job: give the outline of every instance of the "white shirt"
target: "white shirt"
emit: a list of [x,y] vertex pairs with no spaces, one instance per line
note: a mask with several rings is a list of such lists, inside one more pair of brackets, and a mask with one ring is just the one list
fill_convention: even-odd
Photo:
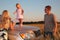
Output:
[[19,19],[23,19],[22,9],[17,9],[16,11],[17,17],[15,18]]

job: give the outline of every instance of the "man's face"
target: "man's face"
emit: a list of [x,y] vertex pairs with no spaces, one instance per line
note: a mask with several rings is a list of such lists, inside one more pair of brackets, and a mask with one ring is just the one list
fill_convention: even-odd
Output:
[[44,12],[45,10],[45,14],[46,12],[47,14],[51,11],[49,9],[45,8]]

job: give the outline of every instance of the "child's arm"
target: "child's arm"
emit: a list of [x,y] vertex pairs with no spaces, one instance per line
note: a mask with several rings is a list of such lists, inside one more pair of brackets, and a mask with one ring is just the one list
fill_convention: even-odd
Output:
[[13,13],[16,14],[16,11]]
[[22,13],[23,15],[24,11],[22,8]]
[[20,10],[21,15],[23,15],[24,11],[25,10],[21,9]]

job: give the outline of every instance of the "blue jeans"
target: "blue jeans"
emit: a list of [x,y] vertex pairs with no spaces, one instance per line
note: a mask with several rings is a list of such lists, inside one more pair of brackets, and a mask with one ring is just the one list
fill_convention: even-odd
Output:
[[44,37],[46,38],[47,35],[49,35],[51,39],[55,40],[54,39],[53,32],[44,32]]

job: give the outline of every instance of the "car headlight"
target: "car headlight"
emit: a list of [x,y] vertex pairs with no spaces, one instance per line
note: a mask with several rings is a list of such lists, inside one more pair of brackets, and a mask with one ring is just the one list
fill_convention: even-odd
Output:
[[19,35],[24,39],[26,37],[25,34],[22,33],[22,34]]
[[23,33],[19,35],[24,39],[30,39],[35,37],[35,33],[34,35],[33,31],[27,31],[27,32],[23,34]]

